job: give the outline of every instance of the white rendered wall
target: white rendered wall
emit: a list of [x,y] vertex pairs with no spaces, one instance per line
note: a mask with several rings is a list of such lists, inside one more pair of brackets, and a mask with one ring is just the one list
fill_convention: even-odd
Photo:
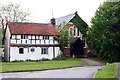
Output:
[[[26,59],[34,60],[38,60],[43,58],[52,59],[53,57],[53,47],[48,47],[48,54],[41,54],[41,47],[28,47],[24,47],[24,54],[19,54],[19,48],[17,47],[10,47],[10,61],[19,60],[28,60]],[[55,52],[54,50],[55,54],[55,57],[57,57],[60,51],[60,48],[59,47],[55,47]],[[33,52],[31,52],[30,49],[33,48],[36,50]],[[28,53],[28,48],[29,48],[29,52]]]
[[[48,54],[41,54],[41,47],[37,47],[33,46],[34,47],[27,46],[23,47],[24,49],[24,54],[19,54],[19,48],[21,47],[10,47],[10,61],[19,60],[28,60],[26,59],[34,60],[38,60],[44,58],[50,59],[54,58],[54,54],[56,58],[57,55],[58,56],[59,51],[60,53],[60,48],[58,47],[54,47],[54,49],[53,48],[52,46],[50,47],[48,47]],[[37,36],[35,40],[35,35],[28,35],[28,38],[26,39],[21,39],[21,35],[17,35],[16,34],[17,38],[16,40],[15,35],[12,35],[11,43],[18,44],[32,44],[30,45],[34,44],[38,44],[41,45],[39,44],[44,45],[42,44],[49,45],[53,44],[51,45],[57,44],[59,43],[52,38],[55,36],[49,36],[49,40],[43,40],[43,36]],[[32,49],[30,48],[34,48],[36,50],[33,52],[29,51]],[[32,41],[31,39],[32,36]],[[54,51],[52,50],[56,50]]]
[[6,30],[5,37],[5,42],[4,53],[4,57],[5,61],[9,61],[9,54],[10,42],[10,33],[8,25]]
[[60,53],[60,47],[55,47],[55,57],[57,57]]

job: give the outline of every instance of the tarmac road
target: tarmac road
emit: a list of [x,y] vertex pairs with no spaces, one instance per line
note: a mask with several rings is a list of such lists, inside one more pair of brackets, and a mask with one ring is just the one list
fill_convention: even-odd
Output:
[[99,69],[103,67],[104,66],[86,66],[82,67],[77,67],[71,68],[61,69],[51,70],[39,71],[25,72],[20,72],[6,73],[2,73],[2,78],[92,78],[95,72]]

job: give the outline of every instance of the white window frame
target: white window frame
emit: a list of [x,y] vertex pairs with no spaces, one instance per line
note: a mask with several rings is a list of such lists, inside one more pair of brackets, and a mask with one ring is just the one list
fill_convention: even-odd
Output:
[[41,49],[41,53],[42,55],[47,54],[48,56],[48,47],[42,47]]
[[43,36],[43,40],[49,40],[49,36]]

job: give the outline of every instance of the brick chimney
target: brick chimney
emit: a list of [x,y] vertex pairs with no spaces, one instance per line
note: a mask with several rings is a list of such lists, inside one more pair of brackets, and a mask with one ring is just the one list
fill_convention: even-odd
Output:
[[55,18],[52,18],[51,20],[51,24],[55,25]]

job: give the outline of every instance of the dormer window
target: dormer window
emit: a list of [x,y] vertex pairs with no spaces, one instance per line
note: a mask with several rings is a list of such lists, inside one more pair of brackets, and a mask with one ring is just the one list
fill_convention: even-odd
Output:
[[43,36],[43,40],[49,40],[49,36]]

